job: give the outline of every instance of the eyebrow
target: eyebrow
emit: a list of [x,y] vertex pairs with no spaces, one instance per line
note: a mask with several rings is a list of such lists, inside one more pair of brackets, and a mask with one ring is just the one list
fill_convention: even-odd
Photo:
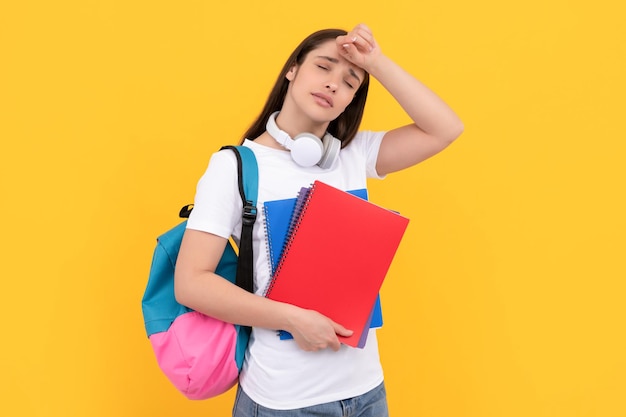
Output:
[[[316,57],[324,59],[332,63],[336,63],[335,64],[339,63],[339,60],[336,58],[328,56],[318,56]],[[361,79],[360,78],[352,68],[349,68],[349,72],[351,76],[355,78],[361,83]]]

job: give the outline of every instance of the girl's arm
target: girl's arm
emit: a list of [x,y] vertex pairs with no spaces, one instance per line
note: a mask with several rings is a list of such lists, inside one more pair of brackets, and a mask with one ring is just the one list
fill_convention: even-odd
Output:
[[349,61],[362,68],[379,81],[407,113],[414,123],[388,131],[381,145],[377,163],[377,170],[380,175],[391,173],[414,165],[440,152],[456,139],[463,131],[463,123],[448,105],[423,84],[382,53],[369,28],[361,23],[348,34],[337,38],[337,45],[341,54]]
[[336,335],[350,336],[352,332],[315,311],[301,309],[289,304],[278,302],[247,292],[214,273],[227,242],[226,239],[209,233],[187,229],[183,238],[175,270],[175,294],[178,302],[192,309],[224,321],[243,325],[285,330],[290,332],[302,350],[313,351],[328,347],[338,351],[340,344]]

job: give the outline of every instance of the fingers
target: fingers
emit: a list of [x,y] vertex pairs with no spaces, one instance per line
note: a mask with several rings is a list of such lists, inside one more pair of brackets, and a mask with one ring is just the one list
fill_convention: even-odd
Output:
[[337,323],[333,322],[333,328],[336,334],[340,336],[347,337],[351,336],[353,333],[353,331],[345,328],[345,327]]
[[317,325],[312,322],[308,323],[306,331],[303,329],[293,333],[296,342],[302,350],[313,352],[329,348],[336,352],[342,347],[338,337],[348,337],[352,335],[353,331],[345,328],[345,327],[315,312],[311,312],[316,319],[319,320]]
[[334,331],[334,337],[333,337],[325,343],[318,344],[314,350],[318,350],[328,348],[332,349],[334,351],[339,351],[341,344],[337,336],[350,337],[353,333],[353,331],[345,328],[345,327],[333,321],[331,321],[332,326]]
[[366,53],[373,51],[376,45],[372,32],[365,24],[359,24],[345,36],[341,36],[337,38],[337,42],[343,47],[345,51],[349,52],[352,45],[360,52]]
[[380,50],[370,28],[364,24],[360,24],[343,36],[336,37],[336,42],[338,51],[341,56],[353,64],[368,71],[371,66],[381,54]]
[[326,340],[315,343],[311,342],[303,341],[298,341],[296,337],[296,341],[302,350],[310,352],[314,352],[326,349],[328,348],[334,351],[340,350],[341,344],[336,336],[329,338]]
[[340,349],[341,345],[338,339],[336,339],[336,340],[329,344],[329,346],[327,347],[336,352],[337,351]]
[[376,44],[373,35],[371,31],[367,26],[363,24],[359,24],[352,30],[350,34],[354,44],[359,49],[367,52],[371,52],[375,48]]
[[[348,337],[352,335],[353,331],[345,328],[345,327],[337,323],[333,322],[333,328],[335,332],[335,334],[339,336]],[[333,344],[329,346],[333,351],[338,351],[341,345],[338,339],[336,339],[336,344]]]

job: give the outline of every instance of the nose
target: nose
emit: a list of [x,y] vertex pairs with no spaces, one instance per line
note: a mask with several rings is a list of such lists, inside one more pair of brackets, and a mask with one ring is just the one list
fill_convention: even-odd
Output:
[[326,83],[326,88],[331,91],[334,92],[335,92],[337,88],[337,84],[333,81],[330,81]]

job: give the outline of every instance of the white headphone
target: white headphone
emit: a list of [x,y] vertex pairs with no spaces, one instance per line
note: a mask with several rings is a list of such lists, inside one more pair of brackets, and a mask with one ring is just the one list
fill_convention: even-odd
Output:
[[299,165],[305,167],[310,167],[316,165],[322,168],[327,169],[331,167],[338,157],[341,146],[341,141],[328,133],[325,134],[322,140],[310,133],[302,133],[298,135],[293,139],[284,131],[279,128],[276,123],[276,118],[278,111],[272,114],[269,118],[266,125],[266,130],[277,142],[290,151],[292,159]]

